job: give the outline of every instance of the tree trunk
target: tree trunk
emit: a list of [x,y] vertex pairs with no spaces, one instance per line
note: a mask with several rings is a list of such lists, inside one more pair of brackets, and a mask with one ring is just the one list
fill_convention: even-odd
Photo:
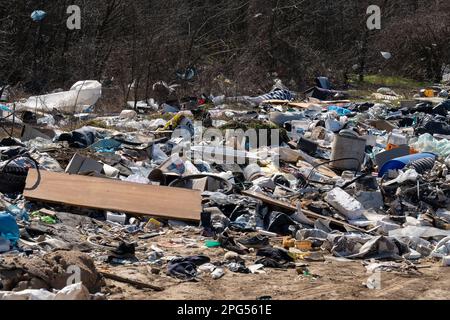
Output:
[[362,38],[360,51],[359,62],[359,81],[362,82],[364,81],[364,77],[366,65],[368,48],[368,31],[365,31]]

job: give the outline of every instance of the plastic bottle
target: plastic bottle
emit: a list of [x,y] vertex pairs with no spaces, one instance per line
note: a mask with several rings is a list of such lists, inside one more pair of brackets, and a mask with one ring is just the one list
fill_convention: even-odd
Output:
[[408,144],[408,140],[406,136],[400,133],[399,133],[394,132],[390,134],[388,140],[388,144],[396,145],[397,146],[404,145]]

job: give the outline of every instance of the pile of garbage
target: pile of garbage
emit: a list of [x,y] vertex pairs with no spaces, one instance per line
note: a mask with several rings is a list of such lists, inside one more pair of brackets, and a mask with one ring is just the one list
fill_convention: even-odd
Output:
[[[431,259],[447,267],[450,263],[450,136],[448,88],[421,91],[413,100],[406,100],[388,88],[377,90],[373,103],[344,100],[349,94],[333,90],[327,78],[318,78],[316,87],[307,91],[305,101],[277,81],[272,91],[259,97],[203,97],[186,99],[184,103],[140,101],[136,110],[124,110],[115,116],[97,116],[94,105],[101,96],[101,84],[95,81],[79,81],[70,90],[30,98],[19,103],[2,105],[2,116],[23,129],[20,138],[8,137],[0,141],[0,186],[2,210],[0,222],[0,299],[99,299],[104,277],[153,290],[164,290],[158,286],[134,281],[97,269],[101,266],[141,264],[153,266],[157,275],[163,268],[170,277],[186,281],[196,280],[206,273],[216,280],[228,273],[257,273],[270,268],[282,269],[295,268],[301,273],[304,261],[322,261],[329,255],[344,259],[379,260],[415,264]],[[202,245],[204,255],[169,256],[167,251],[158,247],[152,240],[167,234],[168,230],[190,231],[197,235],[197,239],[177,238],[171,244],[187,248]],[[58,263],[58,272],[51,276],[45,272],[45,267],[30,269],[31,259],[44,264]],[[222,248],[227,252],[221,261],[212,261],[207,252],[215,248]],[[82,125],[72,130],[67,130],[74,116]],[[82,268],[77,282],[74,277],[76,268]],[[75,258],[65,258],[65,251],[76,254]]]

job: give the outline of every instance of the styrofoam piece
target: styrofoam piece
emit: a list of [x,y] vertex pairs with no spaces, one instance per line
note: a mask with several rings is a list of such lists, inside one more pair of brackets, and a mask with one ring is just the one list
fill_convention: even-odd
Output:
[[127,216],[125,215],[127,214],[119,213],[115,213],[107,211],[106,216],[107,221],[114,222],[124,225],[125,225]]
[[362,217],[364,212],[364,208],[361,203],[351,196],[346,192],[340,188],[336,188],[327,193],[326,200],[333,208],[337,210],[349,220],[356,220]]

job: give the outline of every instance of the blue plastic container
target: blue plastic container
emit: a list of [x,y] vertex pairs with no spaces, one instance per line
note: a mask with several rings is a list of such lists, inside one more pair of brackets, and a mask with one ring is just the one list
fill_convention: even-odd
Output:
[[435,155],[431,153],[422,153],[418,154],[415,154],[402,157],[394,159],[389,161],[383,165],[379,172],[379,177],[383,177],[389,170],[400,170],[402,169],[414,161],[426,158],[436,158],[436,155]]

